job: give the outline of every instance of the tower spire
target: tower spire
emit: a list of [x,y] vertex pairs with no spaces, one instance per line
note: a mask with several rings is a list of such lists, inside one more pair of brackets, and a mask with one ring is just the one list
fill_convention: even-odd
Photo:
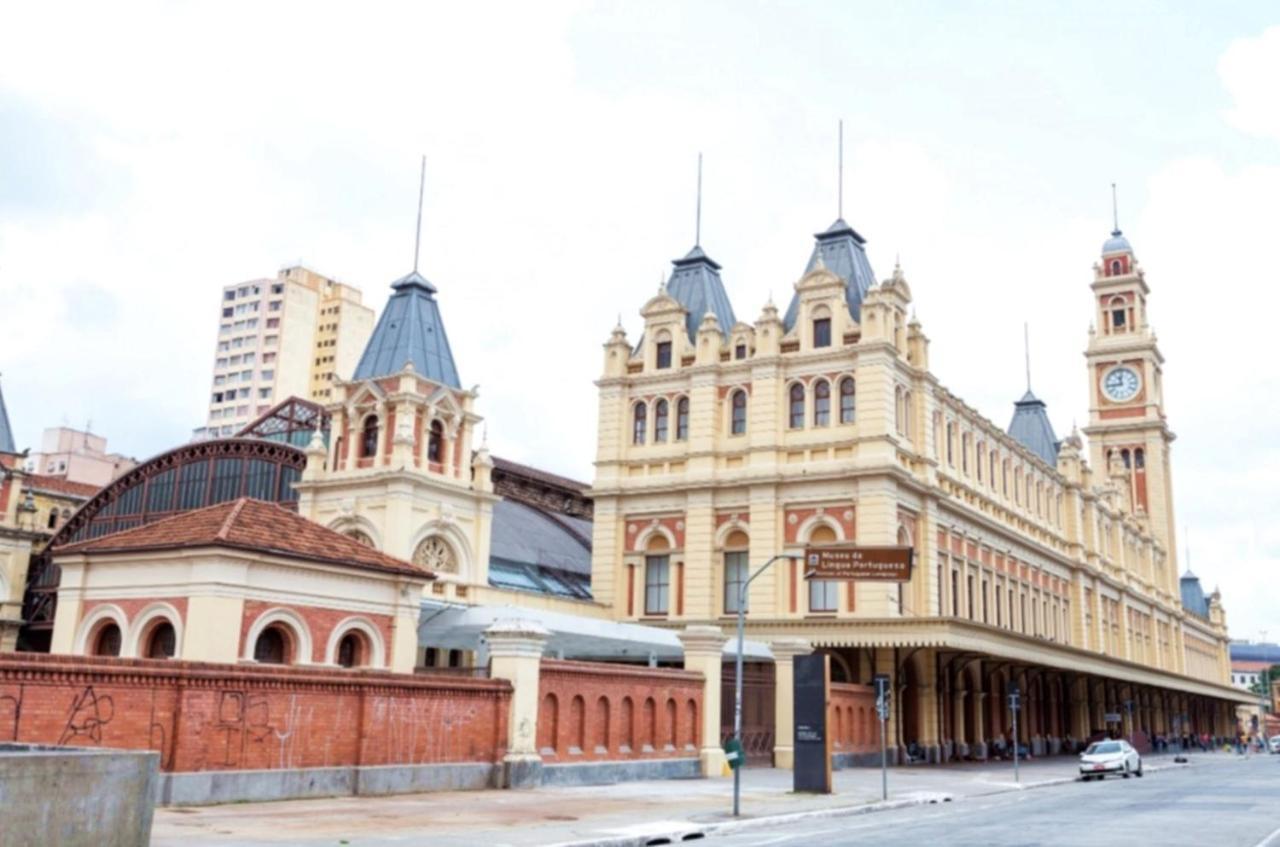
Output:
[[700,246],[701,211],[702,205],[702,153],[698,152],[697,180],[696,205],[695,240],[695,247]]
[[1111,186],[1113,205],[1113,230],[1112,235],[1117,236],[1122,234],[1118,224],[1118,207],[1116,183],[1112,182]]
[[413,268],[414,273],[418,272],[423,200],[425,180],[425,154],[423,154],[421,159],[420,182],[420,186],[417,211],[417,221],[415,233],[415,242]]
[[838,218],[843,218],[843,121],[841,118],[838,123]]

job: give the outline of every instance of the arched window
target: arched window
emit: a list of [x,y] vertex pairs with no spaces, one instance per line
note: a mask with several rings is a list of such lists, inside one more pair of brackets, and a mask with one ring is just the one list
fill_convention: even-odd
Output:
[[818,380],[814,387],[814,411],[813,416],[814,426],[819,427],[830,425],[830,384],[825,380]]
[[682,441],[687,440],[688,436],[689,412],[689,400],[685,397],[680,397],[677,402],[675,441]]
[[840,420],[841,424],[854,422],[856,409],[856,388],[854,378],[846,377],[840,381]]
[[266,664],[286,664],[288,660],[288,639],[281,627],[272,625],[263,630],[256,640],[254,647],[254,660],[259,663]]
[[805,411],[805,393],[804,386],[799,383],[794,383],[789,390],[789,424],[791,429],[800,429],[804,427]]
[[353,528],[344,531],[342,534],[370,548],[374,548],[375,544],[370,536],[362,530]]
[[1111,299],[1110,304],[1111,326],[1114,331],[1123,331],[1126,327],[1126,320],[1127,304],[1123,298],[1118,296]]
[[119,626],[113,622],[107,622],[99,628],[94,638],[91,654],[97,656],[120,656],[122,636]]
[[669,548],[664,539],[656,536],[648,547],[649,553],[645,558],[645,597],[644,612],[649,615],[666,615],[669,611],[670,585],[670,558],[665,551]]
[[[725,541],[724,564],[724,602],[723,606],[725,614],[737,614],[738,605],[741,588],[749,577],[749,539],[745,532],[733,531]],[[743,609],[744,613],[749,610],[744,602]]]
[[443,538],[437,535],[433,535],[423,540],[415,549],[412,559],[413,563],[436,573],[458,573],[458,562],[453,550]]
[[176,633],[172,624],[166,620],[162,620],[153,627],[147,638],[144,654],[146,658],[155,659],[172,659],[176,653]]
[[747,396],[745,390],[739,389],[734,392],[731,399],[731,433],[735,435],[745,434],[747,426]]
[[1111,275],[1116,276],[1121,274],[1122,264],[1119,259],[1114,259],[1111,263]]
[[368,415],[362,425],[361,454],[362,459],[377,456],[379,427],[376,415]]
[[633,415],[633,443],[639,445],[645,443],[647,424],[647,406],[642,402],[635,404]]
[[[838,588],[843,583],[832,580],[809,580],[809,607],[811,612],[836,612],[838,603]],[[829,526],[819,525],[813,529],[808,538],[808,545],[817,546],[834,543],[838,540],[836,534]]]
[[427,449],[428,461],[434,464],[441,464],[443,460],[443,443],[444,435],[442,421],[435,420],[430,424]]
[[654,443],[666,442],[668,434],[669,408],[667,400],[663,399],[659,399],[655,404],[654,409]]
[[350,631],[343,635],[338,645],[335,658],[338,665],[345,668],[352,668],[366,663],[365,658],[364,640],[358,632]]

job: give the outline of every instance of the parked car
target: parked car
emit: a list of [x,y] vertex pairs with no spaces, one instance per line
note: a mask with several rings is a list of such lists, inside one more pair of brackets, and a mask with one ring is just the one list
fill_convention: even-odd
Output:
[[1126,778],[1132,775],[1143,777],[1142,761],[1139,753],[1125,740],[1106,740],[1092,743],[1080,756],[1080,772],[1082,780],[1102,779],[1108,774],[1119,774]]
[[1269,738],[1268,747],[1270,753],[1275,754],[1280,753],[1280,735]]

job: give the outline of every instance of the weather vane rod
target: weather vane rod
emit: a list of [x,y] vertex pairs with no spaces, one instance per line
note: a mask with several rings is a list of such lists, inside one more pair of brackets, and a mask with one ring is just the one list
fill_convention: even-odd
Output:
[[843,121],[841,118],[838,123],[838,218],[843,219]]
[[413,269],[414,273],[418,272],[423,202],[425,179],[425,153],[421,159],[420,186],[417,213],[417,223],[416,227]]
[[1118,223],[1118,208],[1116,184],[1113,182],[1111,186],[1113,198],[1113,230],[1117,235],[1120,231]]
[[1024,322],[1024,351],[1027,387],[1027,391],[1031,392],[1031,376],[1029,350],[1029,326],[1027,322]]
[[696,208],[695,237],[695,246],[700,246],[701,211],[702,205],[702,153],[699,151],[698,158]]

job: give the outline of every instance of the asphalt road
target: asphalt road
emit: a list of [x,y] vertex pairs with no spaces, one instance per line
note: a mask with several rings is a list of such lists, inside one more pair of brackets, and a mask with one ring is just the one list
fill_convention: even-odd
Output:
[[1109,778],[1101,782],[1077,783],[839,819],[818,819],[707,839],[707,847],[790,847],[794,845],[946,845],[950,847],[1030,847],[1034,845],[1160,845],[1164,847],[1280,847],[1280,755],[1264,756],[1197,769],[1196,765],[1148,774],[1143,778]]

